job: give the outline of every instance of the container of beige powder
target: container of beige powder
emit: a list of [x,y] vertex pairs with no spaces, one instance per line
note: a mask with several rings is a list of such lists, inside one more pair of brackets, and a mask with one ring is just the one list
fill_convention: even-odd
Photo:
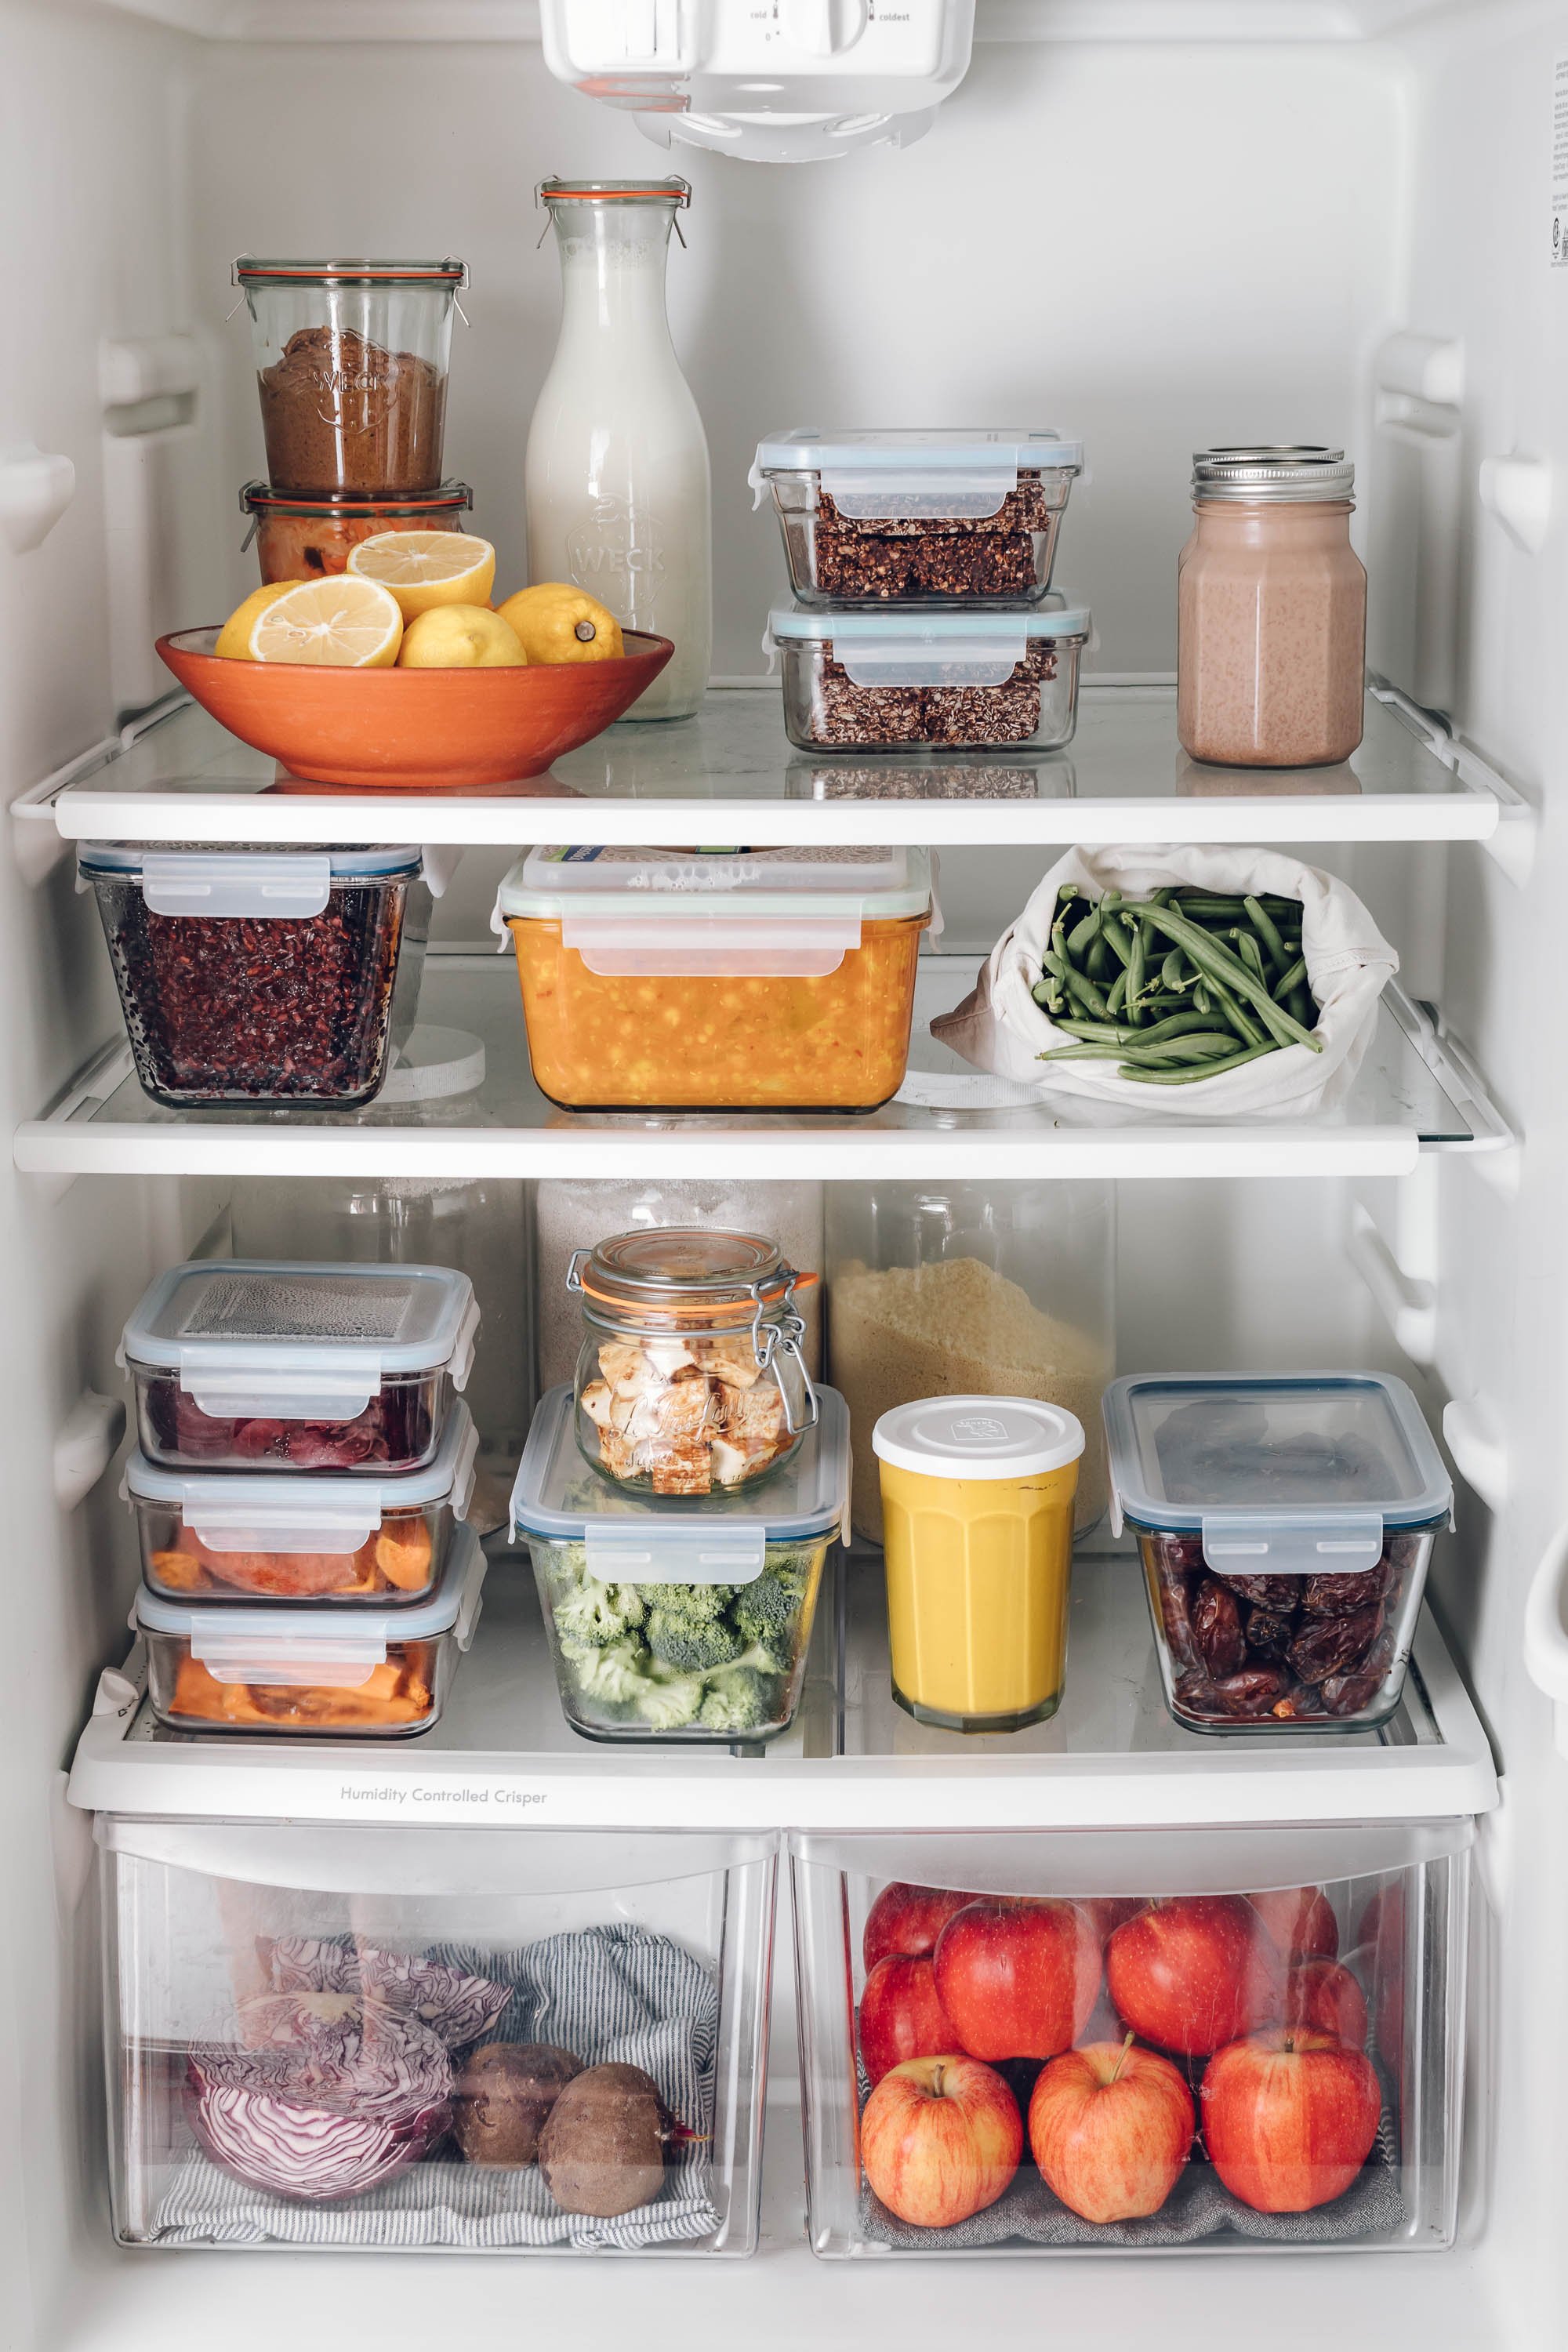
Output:
[[1079,1467],[1074,1517],[1079,1536],[1099,1520],[1107,1507],[1109,1488],[1099,1400],[1114,1370],[1114,1189],[1085,1182],[831,1185],[826,1190],[827,1349],[831,1376],[850,1408],[853,1531],[873,1543],[884,1540],[879,1474],[871,1434],[880,1416],[918,1399],[983,1395],[1033,1399],[1062,1408],[1083,1424],[1088,1444]]
[[1192,760],[1209,763],[1276,769],[1321,766],[1347,760],[1363,739],[1367,576],[1350,542],[1354,469],[1338,448],[1292,446],[1215,448],[1194,456],[1193,490],[1195,523],[1178,564],[1178,738]]

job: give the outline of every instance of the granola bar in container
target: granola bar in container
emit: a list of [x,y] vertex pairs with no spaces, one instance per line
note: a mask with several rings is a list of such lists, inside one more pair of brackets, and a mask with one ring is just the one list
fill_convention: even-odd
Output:
[[422,941],[428,917],[422,851],[414,846],[272,850],[82,843],[78,875],[95,893],[140,1084],[153,1101],[174,1109],[226,1104],[357,1106],[374,1098],[385,1078],[397,976],[405,932]]
[[254,1738],[342,1736],[370,1740],[409,1737],[431,1728],[442,1713],[459,1659],[470,1645],[480,1611],[487,1561],[477,1538],[467,1528],[459,1529],[436,1590],[410,1608],[214,1610],[199,1597],[164,1597],[142,1585],[130,1620],[146,1649],[148,1697],[157,1719],[171,1729]]
[[394,1608],[427,1599],[441,1580],[458,1526],[467,1520],[474,1487],[478,1437],[467,1408],[458,1407],[434,1460],[423,1469],[374,1479],[344,1474],[196,1472],[164,1469],[136,1451],[127,1462],[121,1491],[136,1515],[145,1586],[163,1598],[209,1608],[280,1604],[355,1610]]
[[1070,742],[1076,725],[1080,655],[1090,633],[1087,609],[826,612],[798,604],[772,612],[766,646],[782,663],[784,721],[791,741],[802,750],[1052,750]]
[[795,597],[810,605],[949,604],[980,602],[1033,605],[1049,590],[1058,530],[1073,479],[1082,469],[1082,447],[1048,429],[821,430],[797,427],[763,439],[749,477],[757,504],[771,488]]
[[1376,1729],[1397,1710],[1436,1533],[1452,1523],[1452,1484],[1413,1392],[1398,1379],[1360,1372],[1227,1378],[1135,1376],[1112,1381],[1103,1395],[1115,1532],[1125,1523],[1139,1541],[1165,1698],[1174,1720],[1194,1731],[1254,1735]]
[[455,1392],[466,1387],[479,1319],[471,1279],[455,1269],[410,1264],[216,1260],[176,1265],[158,1278],[126,1323],[119,1357],[135,1384],[138,1441],[149,1463],[173,1470],[338,1473],[378,1478],[422,1468],[433,1460],[445,1433]]

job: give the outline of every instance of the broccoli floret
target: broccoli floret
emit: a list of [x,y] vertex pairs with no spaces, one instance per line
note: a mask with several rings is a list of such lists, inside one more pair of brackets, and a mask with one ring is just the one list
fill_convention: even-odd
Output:
[[767,1571],[752,1583],[741,1588],[730,1610],[731,1621],[747,1641],[776,1642],[792,1628],[800,1605],[799,1599],[777,1575]]
[[643,1682],[636,1695],[637,1713],[655,1729],[667,1731],[679,1729],[695,1721],[704,1696],[704,1685],[700,1675],[681,1675],[659,1682]]
[[745,1645],[740,1634],[721,1617],[703,1621],[671,1609],[657,1608],[650,1613],[645,1632],[648,1645],[658,1658],[683,1672],[700,1673],[727,1665],[739,1657]]
[[776,1718],[776,1679],[750,1666],[737,1664],[712,1675],[698,1714],[699,1724],[710,1729],[741,1734],[758,1728]]
[[571,1666],[580,1695],[607,1704],[626,1704],[638,1699],[648,1687],[647,1653],[637,1641],[629,1639],[607,1647],[571,1641],[561,1642],[562,1654]]
[[704,1622],[721,1616],[737,1589],[728,1584],[646,1584],[638,1590],[649,1610],[661,1610]]
[[638,1588],[628,1584],[607,1584],[588,1579],[553,1596],[552,1608],[558,1636],[592,1645],[607,1646],[619,1642],[645,1621],[646,1610]]
[[752,1670],[761,1674],[776,1675],[791,1673],[795,1662],[795,1645],[786,1635],[771,1641],[753,1641],[732,1663],[732,1670]]

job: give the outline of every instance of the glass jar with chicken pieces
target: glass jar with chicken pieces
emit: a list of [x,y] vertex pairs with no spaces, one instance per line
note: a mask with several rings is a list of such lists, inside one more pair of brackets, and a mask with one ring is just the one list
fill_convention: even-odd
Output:
[[567,1288],[580,1297],[586,1327],[576,1381],[577,1442],[589,1462],[624,1486],[667,1497],[702,1496],[760,1478],[789,1459],[817,1416],[817,1401],[802,1354],[803,1322],[795,1306],[795,1286],[805,1280],[763,1236],[700,1228],[664,1228],[627,1233],[574,1252],[567,1273]]

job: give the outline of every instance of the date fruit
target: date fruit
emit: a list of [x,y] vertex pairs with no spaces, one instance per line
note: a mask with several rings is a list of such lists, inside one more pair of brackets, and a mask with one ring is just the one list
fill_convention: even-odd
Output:
[[1320,1574],[1306,1578],[1300,1599],[1302,1612],[1309,1617],[1334,1617],[1347,1615],[1382,1601],[1387,1588],[1387,1570],[1381,1560],[1369,1570],[1342,1574]]
[[1289,1646],[1289,1662],[1295,1672],[1305,1683],[1321,1684],[1331,1675],[1342,1675],[1363,1662],[1382,1630],[1384,1612],[1380,1603],[1350,1615],[1310,1621]]
[[1302,1585],[1301,1578],[1265,1573],[1236,1575],[1227,1573],[1221,1578],[1226,1586],[1241,1599],[1264,1609],[1287,1614],[1294,1611],[1300,1601]]
[[1191,1608],[1192,1643],[1200,1664],[1212,1680],[1218,1681],[1237,1672],[1245,1663],[1246,1646],[1241,1627],[1240,1612],[1236,1597],[1216,1580],[1207,1576],[1201,1580]]

